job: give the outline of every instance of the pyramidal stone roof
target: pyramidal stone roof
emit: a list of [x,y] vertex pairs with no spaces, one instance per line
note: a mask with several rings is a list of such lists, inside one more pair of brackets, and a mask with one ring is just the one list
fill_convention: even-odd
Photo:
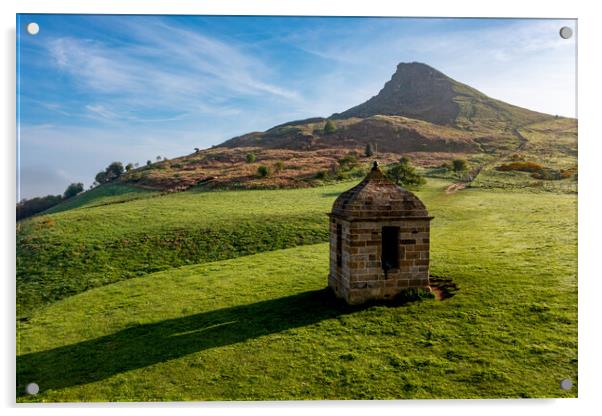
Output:
[[333,216],[349,220],[388,220],[410,218],[430,218],[424,204],[412,193],[392,182],[382,172],[375,161],[370,173],[356,186],[343,193],[335,200],[331,214]]

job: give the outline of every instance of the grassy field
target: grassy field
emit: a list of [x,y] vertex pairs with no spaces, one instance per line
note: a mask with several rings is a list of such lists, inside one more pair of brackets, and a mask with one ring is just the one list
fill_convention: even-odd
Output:
[[[347,183],[312,189],[269,191],[190,192],[46,215],[22,223],[18,235],[18,294],[23,318],[18,322],[17,375],[19,401],[84,401],[340,399],[544,397],[577,397],[577,199],[575,194],[468,189],[450,195],[442,191],[450,182],[432,180],[418,193],[434,216],[431,240],[431,274],[451,278],[460,287],[453,297],[440,301],[425,299],[398,306],[371,305],[353,309],[334,301],[327,290],[328,248],[326,242],[326,216],[336,195],[353,184]],[[36,397],[22,395],[24,384],[37,382],[42,390]],[[570,392],[559,389],[559,381],[569,377],[576,385]]]
[[348,182],[329,186],[295,190],[258,191],[196,192],[175,193],[155,198],[139,198],[149,193],[134,193],[138,198],[125,203],[98,205],[107,198],[101,193],[99,201],[88,197],[89,206],[37,217],[19,223],[17,235],[17,276],[18,312],[20,317],[27,316],[34,308],[95,287],[173,267],[235,257],[270,250],[327,241],[327,216],[335,197],[353,184]]

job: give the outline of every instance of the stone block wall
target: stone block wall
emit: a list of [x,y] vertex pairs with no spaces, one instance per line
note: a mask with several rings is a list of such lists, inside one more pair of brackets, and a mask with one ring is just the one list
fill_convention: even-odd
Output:
[[[371,300],[393,298],[406,288],[429,288],[429,245],[430,219],[424,218],[393,220],[359,220],[351,221],[332,216],[330,223],[330,264],[329,285],[338,297],[345,299],[349,304],[358,304]],[[399,227],[398,254],[398,266],[385,272],[382,265],[382,227]],[[337,223],[342,225],[341,265],[337,265]]]

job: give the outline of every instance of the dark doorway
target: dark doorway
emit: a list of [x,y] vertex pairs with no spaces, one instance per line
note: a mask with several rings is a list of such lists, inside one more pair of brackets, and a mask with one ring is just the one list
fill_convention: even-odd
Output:
[[382,249],[381,262],[383,270],[387,271],[393,269],[399,268],[399,227],[384,226],[382,229]]

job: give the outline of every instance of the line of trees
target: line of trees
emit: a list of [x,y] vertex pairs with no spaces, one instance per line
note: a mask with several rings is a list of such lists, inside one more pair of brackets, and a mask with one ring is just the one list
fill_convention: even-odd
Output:
[[[71,183],[62,195],[48,195],[41,197],[37,197],[29,199],[22,199],[16,206],[16,215],[18,221],[44,211],[58,204],[79,194],[84,191],[83,183]],[[103,170],[96,174],[94,183],[89,187],[91,189],[96,186],[114,181],[126,172],[139,167],[139,163],[128,163],[124,166],[122,162],[116,161],[111,163]],[[157,156],[156,161],[167,160],[167,157]],[[152,163],[149,159],[146,164],[150,166]]]
[[71,183],[66,189],[62,195],[49,195],[42,197],[37,197],[29,199],[22,199],[16,206],[16,219],[19,220],[35,215],[48,209],[83,192],[84,188],[83,183],[79,182],[80,183]]
[[[48,195],[41,197],[37,197],[29,199],[22,199],[16,206],[16,219],[19,220],[30,217],[36,214],[44,211],[60,203],[76,196],[84,191],[84,185],[80,182],[69,184],[62,195]],[[98,185],[110,182],[120,177],[126,171],[133,169],[137,164],[128,163],[125,168],[121,162],[111,162],[104,170],[99,172],[95,177],[95,181],[91,188]]]

